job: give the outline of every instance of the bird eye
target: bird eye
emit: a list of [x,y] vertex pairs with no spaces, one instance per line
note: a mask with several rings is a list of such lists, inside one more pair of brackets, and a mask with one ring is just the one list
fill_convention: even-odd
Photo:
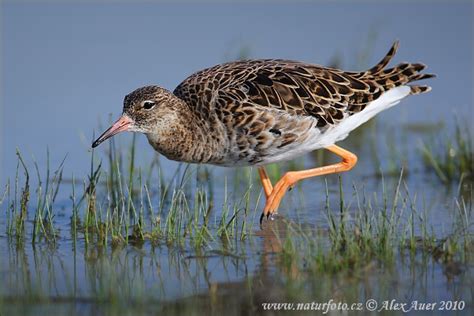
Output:
[[144,101],[143,104],[143,108],[147,110],[152,109],[155,104],[155,102],[154,101],[146,100],[148,101]]

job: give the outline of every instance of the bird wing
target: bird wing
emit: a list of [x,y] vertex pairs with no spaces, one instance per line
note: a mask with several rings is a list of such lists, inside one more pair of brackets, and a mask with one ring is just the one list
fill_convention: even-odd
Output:
[[[379,97],[383,92],[395,87],[417,80],[429,78],[434,75],[418,73],[426,67],[421,64],[404,63],[389,69],[384,69],[399,47],[396,41],[385,57],[375,66],[364,72],[346,72],[341,70],[289,60],[265,59],[238,61],[218,65],[195,73],[186,79],[174,90],[174,94],[182,99],[202,115],[207,116],[212,110],[223,111],[235,111],[239,106],[269,108],[280,110],[297,116],[311,116],[317,119],[317,126],[322,127],[335,125],[345,117],[361,111],[371,102]],[[420,86],[412,86],[412,93],[416,94],[428,91],[430,87]]]

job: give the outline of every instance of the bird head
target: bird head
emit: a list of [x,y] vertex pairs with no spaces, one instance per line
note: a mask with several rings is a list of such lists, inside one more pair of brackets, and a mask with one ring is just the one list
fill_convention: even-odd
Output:
[[139,132],[147,134],[153,133],[156,128],[166,123],[166,121],[176,115],[172,105],[176,98],[172,93],[167,90],[157,86],[147,86],[134,90],[124,98],[123,112],[120,118],[107,129],[98,139],[93,142],[92,147],[96,147],[104,141],[117,134],[124,131]]

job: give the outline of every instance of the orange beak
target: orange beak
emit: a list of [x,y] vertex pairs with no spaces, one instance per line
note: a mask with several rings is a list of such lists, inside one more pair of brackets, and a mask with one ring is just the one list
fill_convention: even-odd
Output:
[[100,144],[104,141],[113,136],[121,132],[129,130],[130,127],[133,122],[134,121],[127,116],[123,114],[118,120],[101,135],[98,139],[93,142],[92,147],[93,148],[97,147]]

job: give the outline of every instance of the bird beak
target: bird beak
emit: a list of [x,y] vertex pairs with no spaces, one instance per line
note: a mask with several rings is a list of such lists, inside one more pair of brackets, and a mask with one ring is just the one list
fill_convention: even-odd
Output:
[[96,140],[95,140],[92,145],[92,149],[96,147],[104,141],[118,133],[129,130],[133,122],[133,120],[126,115],[124,114]]

